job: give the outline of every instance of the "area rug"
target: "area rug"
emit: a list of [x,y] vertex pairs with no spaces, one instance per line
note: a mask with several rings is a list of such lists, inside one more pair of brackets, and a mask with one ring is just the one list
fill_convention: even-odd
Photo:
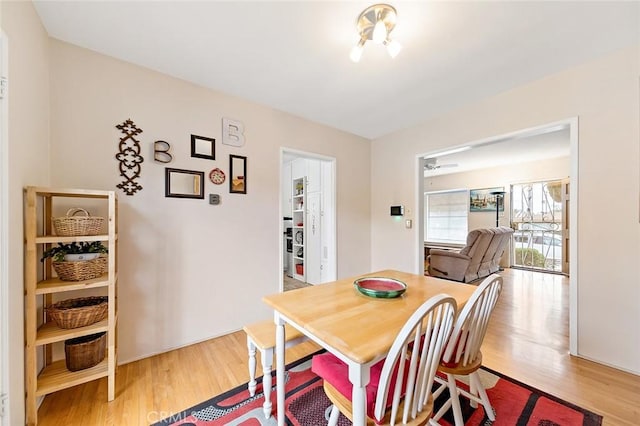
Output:
[[[596,414],[514,380],[489,369],[483,368],[480,374],[496,414],[496,422],[490,422],[481,405],[476,409],[470,407],[465,397],[461,399],[466,426],[493,425],[571,426],[575,425],[588,426],[601,425],[602,417]],[[189,409],[176,413],[152,426],[223,426],[267,426],[276,425],[276,397],[274,376],[271,398],[274,409],[273,415],[266,420],[262,410],[263,398],[261,378],[255,396],[250,398],[246,384],[237,387]],[[285,406],[286,424],[290,426],[315,426],[326,425],[325,413],[331,404],[323,391],[322,380],[310,370],[311,361],[309,356],[287,366],[287,372],[285,376],[287,389]],[[446,416],[439,421],[443,425],[454,424],[450,409]],[[338,426],[348,426],[352,423],[341,414]],[[448,394],[446,390],[441,397],[435,402],[436,408],[446,400]]]

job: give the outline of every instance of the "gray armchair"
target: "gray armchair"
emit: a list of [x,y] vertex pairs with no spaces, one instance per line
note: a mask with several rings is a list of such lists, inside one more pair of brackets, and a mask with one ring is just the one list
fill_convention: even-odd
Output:
[[507,245],[513,230],[507,227],[497,227],[499,228],[476,229],[469,232],[465,247],[458,252],[446,250],[432,249],[428,258],[428,273],[432,276],[462,282],[470,282],[479,278],[483,278],[498,270],[500,259]]

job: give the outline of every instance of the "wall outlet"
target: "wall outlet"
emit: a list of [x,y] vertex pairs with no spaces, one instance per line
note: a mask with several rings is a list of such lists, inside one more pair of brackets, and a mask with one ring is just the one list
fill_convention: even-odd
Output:
[[220,198],[219,194],[209,194],[209,204],[214,205],[219,205],[220,203]]

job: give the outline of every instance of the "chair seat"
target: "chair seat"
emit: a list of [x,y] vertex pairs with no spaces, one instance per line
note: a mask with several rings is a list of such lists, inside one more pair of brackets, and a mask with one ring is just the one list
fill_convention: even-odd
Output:
[[[349,379],[348,365],[332,354],[327,352],[322,354],[316,355],[312,358],[312,371],[328,383],[346,398],[350,401],[352,396],[352,390],[353,386]],[[370,381],[366,388],[366,394],[367,402],[366,413],[369,418],[374,418],[374,410],[377,392],[378,387],[384,362],[384,358],[370,368]]]
[[466,366],[462,366],[458,364],[441,362],[438,367],[438,371],[445,373],[456,375],[467,375],[479,369],[482,363],[482,355],[479,351],[478,355],[474,361]]

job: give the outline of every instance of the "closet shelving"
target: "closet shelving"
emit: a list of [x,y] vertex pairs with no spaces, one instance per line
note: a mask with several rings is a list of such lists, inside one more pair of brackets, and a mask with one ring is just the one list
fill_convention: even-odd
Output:
[[293,180],[292,188],[293,190],[292,202],[293,216],[293,228],[292,232],[293,236],[293,278],[297,280],[305,282],[305,219],[306,197],[306,179],[302,177]]

